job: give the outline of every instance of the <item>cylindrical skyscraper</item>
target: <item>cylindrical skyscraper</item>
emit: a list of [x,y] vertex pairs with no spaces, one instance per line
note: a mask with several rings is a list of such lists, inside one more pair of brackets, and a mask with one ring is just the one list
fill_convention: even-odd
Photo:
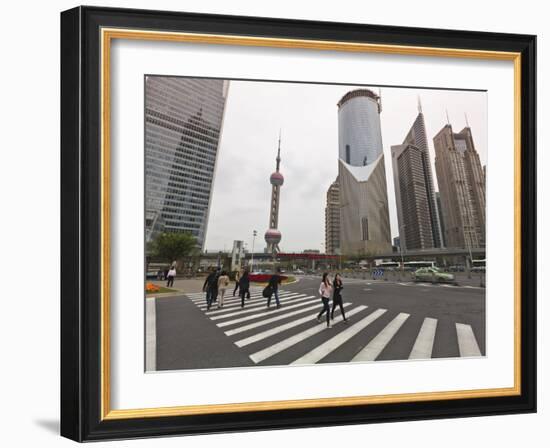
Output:
[[338,103],[339,158],[351,166],[364,166],[374,162],[383,151],[380,119],[381,105],[381,98],[368,89],[359,89],[348,92]]
[[358,89],[346,93],[338,103],[339,153],[340,215],[340,246],[342,254],[380,254],[391,253],[391,239],[386,181],[380,119],[381,108],[381,97],[368,89]]
[[279,211],[280,189],[284,182],[284,176],[279,172],[281,159],[280,156],[280,137],[279,135],[278,152],[276,162],[276,171],[271,174],[270,181],[272,188],[270,210],[269,227],[265,234],[265,240],[267,244],[267,253],[275,253],[280,251],[279,247],[279,243],[282,237],[281,233],[278,229],[278,215]]

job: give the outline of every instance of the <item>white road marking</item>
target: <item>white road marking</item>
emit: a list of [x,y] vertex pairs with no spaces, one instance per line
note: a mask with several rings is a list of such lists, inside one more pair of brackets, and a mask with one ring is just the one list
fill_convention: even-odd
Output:
[[[230,330],[226,331],[225,334],[229,336],[262,326],[266,325],[273,322],[277,321],[300,314],[314,310],[318,311],[320,308],[318,304],[304,308],[300,309],[289,313],[281,314],[271,318],[256,322],[240,327]],[[311,316],[308,318],[313,319]]]
[[481,353],[471,326],[466,324],[456,323],[456,329],[457,333],[460,356],[463,357],[477,357],[481,356]]
[[427,359],[431,358],[437,325],[437,319],[429,318],[425,318],[408,359]]
[[311,364],[316,363],[322,359],[351,338],[383,314],[388,310],[382,309],[378,309],[347,329],[342,331],[338,334],[330,339],[291,363],[292,364]]
[[145,371],[156,371],[156,304],[155,297],[147,297],[146,300],[145,334],[146,353],[145,354]]
[[[313,320],[309,314],[308,316],[290,322],[270,329],[243,339],[236,341],[235,344],[240,347],[248,345],[264,339],[271,336],[284,331],[295,327],[307,322],[311,322]],[[344,308],[348,307],[352,303],[343,303]]]
[[400,313],[376,336],[351,360],[354,361],[372,361],[376,359],[410,315],[406,313]]
[[[296,334],[282,341],[250,355],[250,357],[256,364],[271,357],[276,354],[312,336],[321,332],[326,331],[326,325],[324,322],[316,325],[306,330]],[[366,309],[367,306],[362,305],[350,310],[347,314],[348,318]],[[339,321],[333,325],[337,325],[343,321]]]
[[[211,311],[207,311],[207,305],[199,305],[199,309],[205,310],[207,315],[226,312],[228,308],[240,308],[241,304],[241,298],[238,299],[224,300],[224,305],[223,309],[219,309],[215,308]],[[263,303],[265,304],[267,299],[262,297],[255,298],[255,300],[252,296],[250,300],[245,299],[245,306],[254,304]],[[279,299],[286,298],[294,297],[297,296],[305,294],[298,294],[286,293],[283,295],[279,295]],[[215,306],[213,301],[212,306]]]
[[[240,296],[232,296],[232,294],[227,294],[227,290],[225,295],[224,297],[224,301],[236,301],[240,300]],[[204,293],[202,297],[190,299],[195,303],[206,302],[206,293]],[[259,298],[263,297],[261,293],[251,293],[250,299],[256,298]]]
[[244,317],[235,319],[218,324],[217,323],[218,327],[223,327],[251,320],[269,315],[285,313],[287,310],[292,309],[312,303],[319,302],[319,307],[321,307],[320,300],[312,296],[307,296],[306,299],[315,299],[313,300],[293,305],[286,305],[279,309],[273,309],[249,316]]
[[[240,305],[238,311],[231,312],[224,314],[217,315],[210,317],[212,321],[213,320],[225,319],[225,318],[248,314],[260,311],[260,309],[265,310],[266,306],[265,303],[261,303],[260,305],[252,307],[246,308],[240,308]],[[311,296],[299,295],[294,296],[290,296],[289,299],[292,299],[292,304],[298,303],[311,298]]]

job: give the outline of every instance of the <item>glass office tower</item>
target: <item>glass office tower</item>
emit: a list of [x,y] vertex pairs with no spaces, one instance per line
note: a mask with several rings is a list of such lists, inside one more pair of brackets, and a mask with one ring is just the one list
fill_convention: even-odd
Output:
[[380,96],[367,89],[358,89],[346,93],[338,103],[339,155],[339,168],[338,172],[340,200],[340,248],[342,254],[386,254],[392,252],[386,180],[380,121],[381,105]]
[[146,241],[152,241],[160,232],[189,232],[196,238],[198,247],[203,249],[206,235],[210,203],[228,85],[225,80],[174,77],[148,76],[146,80],[145,93],[145,215]]

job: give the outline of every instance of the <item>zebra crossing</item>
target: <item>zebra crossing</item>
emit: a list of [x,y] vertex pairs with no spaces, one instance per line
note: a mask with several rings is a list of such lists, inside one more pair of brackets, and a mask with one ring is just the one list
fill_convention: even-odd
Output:
[[[298,365],[331,362],[335,355],[341,357],[344,352],[348,361],[357,362],[375,361],[385,354],[384,359],[388,359],[388,350],[393,344],[400,343],[407,347],[408,356],[390,359],[432,359],[440,323],[437,318],[429,317],[412,319],[410,314],[367,305],[362,303],[355,303],[351,297],[343,304],[347,320],[343,320],[337,308],[331,328],[327,328],[325,320],[318,322],[316,317],[322,306],[317,295],[282,289],[278,291],[282,307],[276,309],[273,298],[271,307],[267,309],[261,286],[250,289],[250,298],[245,300],[245,306],[241,308],[241,298],[229,295],[224,301],[223,307],[216,307],[216,303],[207,311],[205,293],[187,293],[186,297],[241,350],[256,364],[276,362],[280,364]],[[461,322],[453,322],[455,353],[452,357],[478,357],[482,354],[472,326]],[[409,325],[407,331],[402,330]]]

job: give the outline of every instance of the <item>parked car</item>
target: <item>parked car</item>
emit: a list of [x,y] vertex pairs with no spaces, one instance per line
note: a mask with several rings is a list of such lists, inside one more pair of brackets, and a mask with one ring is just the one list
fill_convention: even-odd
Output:
[[297,274],[301,275],[304,274],[304,271],[300,269],[294,270],[294,273]]
[[445,272],[436,267],[426,267],[417,269],[412,275],[414,281],[422,281],[431,282],[433,281],[443,283],[455,283],[455,278],[453,274]]

